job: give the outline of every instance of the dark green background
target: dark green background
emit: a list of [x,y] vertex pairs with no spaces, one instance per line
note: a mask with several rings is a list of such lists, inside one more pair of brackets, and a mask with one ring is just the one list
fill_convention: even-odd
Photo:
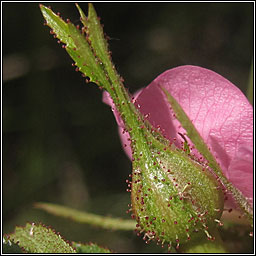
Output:
[[[130,162],[122,151],[119,141],[115,120],[109,107],[101,102],[102,93],[94,84],[86,84],[80,73],[75,72],[71,65],[72,61],[66,52],[49,33],[49,28],[43,25],[43,19],[37,3],[2,3],[3,19],[3,147],[3,233],[14,231],[15,225],[23,225],[26,221],[41,222],[52,226],[67,239],[84,242],[92,241],[118,252],[165,252],[154,244],[148,246],[131,232],[114,232],[93,228],[87,225],[80,225],[64,219],[60,219],[33,208],[33,203],[38,201],[53,202],[100,214],[128,218],[126,212],[130,194],[126,192],[126,180],[131,170]],[[222,75],[238,86],[245,93],[253,54],[253,3],[93,3],[104,27],[104,31],[110,38],[109,43],[115,65],[125,80],[125,84],[132,92],[149,84],[157,75],[170,68],[185,64],[198,65],[213,70]],[[79,24],[79,15],[73,3],[42,3],[46,6],[50,5],[55,12],[60,12],[63,18],[70,18],[73,23]],[[234,252],[250,252],[250,238],[246,236],[244,245],[236,241],[230,245]],[[80,3],[81,8],[87,13],[87,3]],[[224,237],[228,240],[229,233]]]

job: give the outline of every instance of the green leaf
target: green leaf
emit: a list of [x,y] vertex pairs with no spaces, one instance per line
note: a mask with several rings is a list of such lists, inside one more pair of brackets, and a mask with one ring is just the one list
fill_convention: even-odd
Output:
[[29,253],[76,253],[75,249],[57,233],[52,229],[41,224],[27,223],[25,227],[16,227],[14,233],[8,235],[8,241],[18,244],[22,249]]
[[80,223],[84,223],[103,228],[107,229],[118,230],[134,230],[136,225],[135,221],[129,220],[124,220],[119,218],[115,218],[100,216],[98,215],[80,211],[66,207],[54,204],[46,203],[36,203],[35,206],[37,208],[42,209],[48,212],[57,216],[68,218]]
[[109,249],[101,247],[96,244],[92,243],[87,244],[83,244],[74,242],[72,244],[76,249],[77,253],[111,253],[111,251]]
[[216,175],[218,180],[225,186],[227,190],[231,192],[234,198],[242,211],[247,217],[251,224],[253,223],[253,210],[250,204],[241,192],[229,182],[225,175],[223,173],[220,167],[213,156],[202,138],[198,132],[189,118],[175,99],[165,88],[161,87],[167,98],[177,118],[183,127],[187,132],[188,136],[194,144],[196,148],[204,157],[208,162],[209,167],[211,168]]

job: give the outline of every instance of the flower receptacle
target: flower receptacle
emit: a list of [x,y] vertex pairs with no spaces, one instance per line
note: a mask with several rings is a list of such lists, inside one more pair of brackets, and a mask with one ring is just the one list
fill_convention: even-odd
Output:
[[144,239],[148,241],[154,240],[162,244],[167,243],[169,247],[172,246],[179,248],[180,244],[186,243],[191,240],[206,238],[204,239],[215,240],[210,231],[215,229],[222,214],[224,203],[224,199],[223,192],[215,177],[211,174],[209,170],[193,160],[184,152],[178,149],[165,148],[162,152],[159,150],[154,150],[152,146],[150,156],[138,159],[133,161],[133,167],[131,187],[132,208],[135,217],[138,223],[138,234],[144,233]]

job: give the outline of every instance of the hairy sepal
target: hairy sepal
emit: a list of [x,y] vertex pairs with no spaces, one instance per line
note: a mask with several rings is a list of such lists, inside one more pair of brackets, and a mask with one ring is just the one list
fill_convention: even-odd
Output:
[[[61,21],[51,22],[53,12],[45,7],[40,6],[48,25],[53,28],[54,33],[66,44],[66,48],[79,70],[100,86],[108,91],[126,128],[125,132],[129,132],[133,154],[133,167],[132,180],[130,184],[132,196],[132,207],[134,215],[138,222],[139,233],[144,233],[144,239],[153,240],[163,243],[167,241],[169,245],[173,243],[178,248],[180,243],[184,243],[190,240],[205,236],[209,239],[213,238],[208,231],[217,225],[215,220],[220,218],[223,208],[223,194],[217,181],[206,168],[190,158],[188,154],[170,145],[168,141],[157,131],[153,131],[152,127],[143,117],[135,107],[134,103],[122,83],[122,79],[117,73],[112,63],[102,31],[93,8],[90,4],[88,19],[78,6],[84,28],[80,31],[70,23]],[[59,33],[59,29],[64,29],[67,34]],[[60,26],[55,27],[58,22]]]
[[171,107],[175,113],[175,115],[180,122],[182,126],[186,131],[188,136],[194,144],[196,148],[203,156],[207,161],[207,165],[211,168],[211,172],[213,172],[215,176],[219,181],[227,190],[231,194],[240,210],[247,218],[251,225],[253,224],[253,210],[251,205],[248,199],[244,196],[242,192],[235,187],[227,178],[224,174],[212,153],[210,151],[207,145],[196,129],[191,121],[177,101],[175,99],[164,87],[160,86],[160,87],[166,96],[169,103]]
[[222,192],[217,181],[208,170],[199,163],[194,161],[184,152],[178,149],[165,148],[161,150],[152,146],[149,154],[139,159],[133,159],[132,187],[131,191],[133,212],[140,228],[139,233],[144,232],[144,239],[148,241],[155,240],[159,243],[167,242],[170,245],[174,245],[178,248],[180,243],[185,243],[191,240],[201,238],[215,239],[210,233],[210,230],[215,228],[217,224],[215,220],[218,220],[222,215],[224,201]]

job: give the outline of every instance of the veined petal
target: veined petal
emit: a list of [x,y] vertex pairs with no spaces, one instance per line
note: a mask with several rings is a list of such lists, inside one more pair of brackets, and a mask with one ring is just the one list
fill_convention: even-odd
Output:
[[[203,68],[195,66],[182,66],[165,71],[160,75],[150,84],[136,95],[136,105],[147,118],[154,127],[160,127],[162,134],[179,147],[183,139],[177,133],[186,133],[183,129],[170,108],[165,96],[160,88],[162,86],[175,98],[189,117],[200,134],[209,147],[227,178],[248,198],[253,198],[253,135],[253,110],[251,104],[240,90],[228,80],[213,71]],[[120,127],[119,132],[122,142],[127,145],[127,139],[129,135],[122,133],[122,125],[117,114],[115,114]],[[131,159],[131,150],[126,145],[125,150]],[[195,155],[200,156],[196,150],[191,150]],[[190,143],[192,142],[187,138]]]

